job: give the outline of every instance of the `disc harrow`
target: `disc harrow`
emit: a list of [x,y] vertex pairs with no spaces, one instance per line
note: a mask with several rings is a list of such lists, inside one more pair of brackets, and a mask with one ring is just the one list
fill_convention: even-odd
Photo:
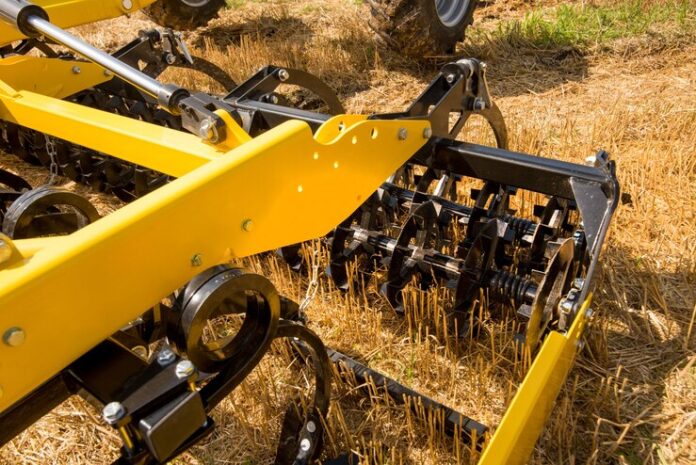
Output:
[[[584,255],[584,231],[572,219],[575,206],[553,196],[545,204],[534,207],[538,222],[510,215],[509,202],[510,189],[489,182],[471,193],[475,205],[468,207],[439,196],[440,187],[432,194],[398,187],[391,183],[384,183],[379,192],[374,195],[334,231],[330,244],[330,274],[338,288],[344,291],[363,288],[348,279],[352,261],[360,264],[356,278],[365,280],[380,264],[386,266],[386,281],[379,290],[398,313],[404,313],[403,289],[415,279],[423,290],[433,286],[438,282],[453,289],[454,300],[451,309],[462,336],[468,333],[471,308],[483,290],[487,291],[490,301],[501,303],[513,302],[522,320],[527,321],[549,297],[543,293],[537,298],[538,291],[557,279],[565,279],[563,295],[554,295],[550,307],[555,307],[571,288],[570,283],[576,278],[581,278],[584,272],[577,260]],[[569,240],[569,245],[563,247],[565,257],[567,248],[572,248],[567,266],[562,271],[549,265],[556,261],[563,244]],[[439,180],[439,186],[445,185],[450,175],[446,174]],[[539,339],[535,337],[529,347],[534,347]],[[398,231],[397,235],[390,235],[389,231]],[[395,222],[405,217],[402,224]]]
[[[0,169],[0,323],[0,445],[7,442],[71,394],[84,393],[103,410],[103,418],[121,437],[120,464],[165,464],[213,431],[211,411],[247,377],[267,354],[274,339],[287,339],[299,364],[314,371],[314,394],[304,410],[291,405],[284,417],[275,464],[303,464],[320,458],[335,364],[347,379],[379,386],[397,402],[434,412],[446,430],[476,449],[485,449],[481,464],[521,463],[530,452],[546,418],[530,412],[547,412],[569,370],[589,312],[593,275],[619,193],[613,164],[604,151],[596,154],[590,167],[507,151],[507,127],[487,88],[485,63],[471,58],[447,64],[405,112],[365,116],[347,115],[335,94],[317,78],[300,70],[268,65],[238,86],[221,68],[191,55],[178,34],[170,30],[145,32],[111,56],[70,35],[49,17],[65,18],[66,4],[56,1],[0,0],[0,16],[11,33],[0,30],[2,61],[22,72],[0,72],[0,123],[2,150],[49,171],[49,183],[35,188],[16,175]],[[495,319],[509,308],[521,324],[516,340],[534,362],[510,409],[491,439],[486,426],[412,390],[351,357],[325,347],[298,304],[282,296],[267,278],[230,265],[231,260],[276,250],[294,271],[305,269],[302,242],[322,237],[329,256],[326,273],[340,291],[360,291],[382,269],[379,292],[398,314],[409,312],[408,288],[447,288],[452,298],[445,306],[456,335],[477,337],[486,326],[484,306]],[[159,83],[160,74],[172,65],[203,71],[229,90],[222,96]],[[103,220],[88,199],[52,184],[59,175],[130,203]],[[282,85],[299,86],[314,93],[328,111],[324,113],[293,107],[280,91]],[[482,117],[493,130],[495,148],[460,141],[471,116]],[[58,90],[32,69],[71,70],[71,78]],[[121,15],[121,2],[106,2],[104,17]],[[39,352],[43,361],[36,370],[22,371]],[[51,318],[60,321],[61,331],[46,327]],[[152,0],[133,1],[133,8],[146,7]],[[25,39],[11,45],[18,32]]]

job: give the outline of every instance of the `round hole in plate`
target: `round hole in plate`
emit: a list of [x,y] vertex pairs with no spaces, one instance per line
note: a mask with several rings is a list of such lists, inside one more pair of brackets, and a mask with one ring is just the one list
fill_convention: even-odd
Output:
[[353,136],[352,139],[352,144],[355,144],[353,145],[357,144],[358,140],[357,136]]
[[314,152],[313,157],[314,160],[318,160],[319,158],[319,154],[318,152]]
[[302,193],[303,191],[303,187],[302,185],[298,185],[297,190],[298,193]]
[[372,139],[376,139],[378,136],[378,130],[377,128],[373,128],[371,131],[371,137]]
[[333,164],[334,169],[338,169],[339,167],[339,162],[337,161],[336,160]]

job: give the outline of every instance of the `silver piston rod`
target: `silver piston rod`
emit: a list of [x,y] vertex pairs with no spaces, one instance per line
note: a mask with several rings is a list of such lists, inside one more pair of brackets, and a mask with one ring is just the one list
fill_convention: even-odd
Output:
[[44,36],[56,43],[64,46],[79,55],[111,72],[115,75],[157,100],[158,104],[168,111],[174,114],[179,114],[178,101],[189,96],[188,91],[173,84],[163,84],[106,53],[81,40],[63,29],[51,23],[45,10],[39,6],[23,0],[0,0],[0,19],[10,24],[28,37]]

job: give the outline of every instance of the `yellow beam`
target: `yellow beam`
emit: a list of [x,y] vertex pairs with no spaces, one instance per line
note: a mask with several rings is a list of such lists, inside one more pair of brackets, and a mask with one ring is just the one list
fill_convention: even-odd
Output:
[[[13,241],[13,244],[16,249],[23,258],[30,258],[41,250],[49,246],[58,246],[65,236],[52,236],[50,237],[32,238]],[[0,269],[5,268],[1,263],[0,265]]]
[[546,422],[562,387],[573,364],[577,350],[587,319],[587,314],[592,298],[591,294],[581,307],[569,331],[565,334],[553,331],[548,335],[514,398],[508,408],[501,422],[478,463],[480,465],[522,465],[527,462]]
[[102,68],[95,64],[86,62],[79,62],[55,58],[50,58],[27,56],[12,56],[0,60],[0,79],[5,85],[10,86],[13,90],[6,89],[5,93],[16,96],[16,91],[25,90],[57,99],[62,99],[83,90],[110,80],[112,76],[107,76]]
[[98,151],[175,177],[179,177],[225,153],[229,148],[225,146],[212,146],[187,133],[152,124],[26,91],[20,91],[15,94],[0,92],[0,119],[18,124]]
[[[156,0],[131,0],[132,7],[128,9],[124,8],[129,4],[121,0],[33,0],[33,3],[41,6],[47,11],[50,21],[60,27],[65,28],[92,23],[106,19],[113,18],[126,14],[132,13],[153,3]],[[16,28],[0,20],[0,46],[26,38]]]
[[[306,122],[290,121],[230,151],[106,217],[56,242],[20,243],[20,247],[34,254],[20,266],[0,270],[0,334],[9,328],[23,328],[25,342],[16,348],[0,343],[0,384],[4,393],[0,400],[0,411],[6,409],[104,339],[209,266],[324,235],[353,212],[390,175],[426,142],[423,136],[427,121],[358,121],[339,133],[336,129],[341,121],[339,116],[325,123],[315,138]],[[180,149],[152,141],[149,157],[175,161]],[[185,147],[207,148],[192,136],[177,133]],[[77,135],[69,117],[63,125],[71,135]],[[135,135],[149,130],[149,125],[138,123]],[[115,136],[111,143],[124,143],[128,138]],[[409,135],[405,140],[398,135],[405,129]],[[97,122],[95,131],[105,131]],[[119,147],[125,152],[131,148],[127,145]]]

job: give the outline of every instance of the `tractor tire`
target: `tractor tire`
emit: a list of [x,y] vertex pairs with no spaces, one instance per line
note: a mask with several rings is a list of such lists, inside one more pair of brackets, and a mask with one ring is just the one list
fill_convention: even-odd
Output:
[[205,25],[211,20],[216,17],[218,12],[225,4],[225,0],[160,0],[143,10],[145,14],[152,20],[161,26],[177,30],[192,30]]
[[466,28],[472,23],[474,11],[479,0],[368,0],[373,14],[369,24],[380,40],[408,57],[419,59],[453,53],[457,42],[463,40]]

